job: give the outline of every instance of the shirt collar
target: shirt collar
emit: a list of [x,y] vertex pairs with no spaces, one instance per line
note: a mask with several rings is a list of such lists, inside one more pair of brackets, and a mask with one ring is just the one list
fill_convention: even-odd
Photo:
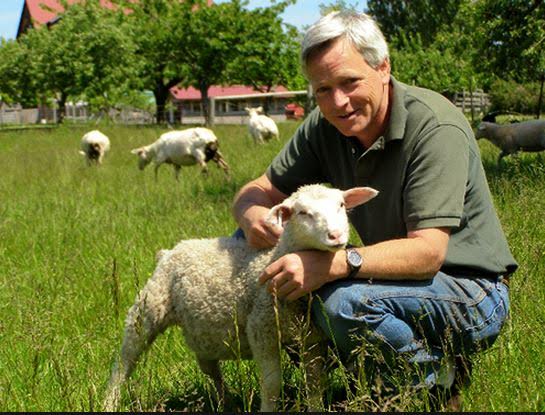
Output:
[[391,75],[390,78],[391,80],[390,85],[392,89],[392,97],[390,115],[388,126],[384,135],[384,140],[387,141],[403,139],[405,132],[406,124],[408,116],[408,111],[405,106],[405,98],[407,91],[407,89],[405,85],[399,82]]

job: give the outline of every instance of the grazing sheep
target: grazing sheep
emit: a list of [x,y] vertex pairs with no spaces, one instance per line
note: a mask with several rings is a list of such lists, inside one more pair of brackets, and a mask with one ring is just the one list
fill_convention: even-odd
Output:
[[182,166],[200,164],[203,173],[208,173],[207,162],[211,160],[215,161],[229,179],[229,167],[219,150],[218,140],[213,131],[201,127],[182,130],[170,131],[163,134],[152,144],[131,150],[131,154],[136,154],[139,158],[138,166],[142,171],[152,160],[155,164],[155,178],[157,179],[158,168],[164,163],[172,164],[174,167],[176,180],[179,180],[179,172]]
[[82,137],[81,142],[81,150],[78,152],[86,158],[87,165],[91,165],[92,162],[101,165],[105,154],[110,148],[110,142],[107,136],[97,130],[94,130],[87,133]]
[[275,122],[269,116],[258,114],[263,111],[261,106],[257,108],[245,108],[249,115],[248,125],[250,134],[253,138],[255,143],[264,143],[265,140],[269,140],[273,138],[279,139],[279,134],[277,126]]
[[498,158],[498,165],[504,156],[513,154],[519,151],[536,152],[545,150],[545,120],[530,120],[516,123],[506,124],[499,124],[483,121],[478,127],[475,135],[477,139],[486,138],[496,146],[502,150]]
[[[301,188],[281,203],[270,210],[268,220],[285,227],[277,246],[268,250],[257,250],[248,246],[245,240],[233,238],[198,239],[181,241],[171,250],[159,251],[158,264],[153,275],[137,297],[127,316],[124,337],[119,357],[114,366],[104,404],[105,410],[112,411],[118,407],[121,385],[129,377],[141,355],[161,332],[171,325],[182,326],[187,346],[195,353],[200,368],[213,379],[219,395],[223,396],[224,387],[218,361],[240,358],[255,359],[261,374],[261,411],[273,411],[280,395],[281,381],[280,355],[278,334],[280,329],[282,345],[295,344],[296,326],[307,315],[310,296],[296,301],[275,303],[275,299],[257,279],[268,264],[287,253],[305,249],[336,251],[344,247],[349,238],[349,228],[346,210],[359,205],[374,197],[378,192],[374,189],[362,187],[342,191],[319,185],[308,185]],[[312,324],[307,322],[303,361],[307,370],[308,397],[311,407],[317,408],[322,406],[322,362],[326,351],[325,338]]]

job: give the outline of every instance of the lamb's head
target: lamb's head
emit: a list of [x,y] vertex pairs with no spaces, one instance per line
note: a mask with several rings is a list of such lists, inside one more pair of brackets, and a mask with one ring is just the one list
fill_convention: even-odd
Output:
[[256,116],[262,113],[263,111],[263,110],[262,106],[258,106],[260,107],[254,108],[245,107],[245,111],[249,114],[250,117]]
[[100,155],[102,148],[100,144],[98,143],[91,143],[89,146],[88,153],[88,157],[91,159],[98,159]]
[[153,158],[148,149],[147,146],[143,146],[145,147],[142,147],[131,150],[131,154],[136,154],[138,157],[138,166],[140,170],[142,170],[151,162]]
[[378,194],[377,190],[367,187],[357,187],[343,191],[326,187],[322,185],[307,185],[300,188],[280,204],[273,207],[269,212],[268,221],[284,227],[284,231],[279,243],[289,245],[289,250],[314,249],[332,251],[343,249],[347,244],[349,237],[349,227],[347,211],[370,200]]
[[475,132],[475,138],[478,140],[482,138],[487,138],[488,134],[488,128],[490,124],[491,123],[485,122],[481,122],[477,128]]

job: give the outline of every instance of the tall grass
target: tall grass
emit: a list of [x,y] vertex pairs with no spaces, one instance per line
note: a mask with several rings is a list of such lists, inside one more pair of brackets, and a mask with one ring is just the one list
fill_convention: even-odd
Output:
[[[93,126],[74,126],[55,129],[0,132],[0,343],[0,411],[82,411],[99,410],[114,355],[120,344],[125,313],[154,268],[157,250],[172,247],[179,239],[231,235],[236,226],[229,209],[234,194],[244,183],[262,173],[298,124],[284,122],[280,127],[281,141],[255,147],[243,126],[220,126],[215,129],[222,151],[232,170],[232,180],[227,183],[221,170],[210,164],[209,175],[204,178],[196,166],[182,168],[178,183],[169,165],[160,168],[158,181],[154,181],[152,168],[140,172],[130,149],[151,142],[164,130],[152,127],[100,126],[101,130],[110,137],[112,148],[101,168],[87,168],[78,152],[80,137]],[[465,410],[486,411],[545,411],[545,333],[545,224],[543,217],[545,202],[545,164],[543,156],[532,154],[506,160],[496,167],[497,150],[486,142],[481,143],[483,159],[498,212],[512,249],[521,266],[511,283],[511,319],[493,348],[477,357],[472,384],[465,393]],[[210,382],[199,371],[178,330],[169,330],[155,342],[129,382],[123,401],[123,410],[214,410]],[[225,410],[249,410],[258,408],[259,401],[255,367],[251,362],[226,362],[222,365],[233,398]],[[382,409],[369,403],[367,390],[343,392],[343,374],[335,370],[330,376],[329,409],[338,409],[333,395],[346,393],[349,398],[344,408],[355,410]],[[286,389],[297,389],[300,375],[290,367],[285,374]],[[417,410],[412,399],[396,403],[398,409]]]

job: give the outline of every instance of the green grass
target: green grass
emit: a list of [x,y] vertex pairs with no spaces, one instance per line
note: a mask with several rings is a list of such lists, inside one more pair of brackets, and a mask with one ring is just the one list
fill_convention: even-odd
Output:
[[[110,137],[112,148],[101,168],[87,168],[78,152],[80,138],[91,126],[81,126],[0,132],[0,317],[0,411],[82,411],[99,410],[112,362],[121,342],[125,313],[154,268],[156,251],[173,246],[180,239],[229,235],[236,227],[229,210],[234,194],[244,183],[260,174],[297,126],[296,122],[280,124],[281,140],[256,147],[247,134],[245,126],[218,126],[215,130],[220,140],[221,149],[232,170],[232,180],[228,183],[220,170],[211,164],[209,176],[203,177],[196,166],[182,168],[178,183],[170,166],[160,167],[158,182],[154,181],[152,167],[140,172],[130,149],[152,142],[164,129],[153,127],[100,126],[101,130]],[[498,152],[490,143],[481,141],[483,159],[498,212],[514,254],[521,266],[511,283],[511,319],[495,345],[477,358],[472,384],[465,393],[465,411],[545,411],[545,330],[545,220],[545,163],[543,155],[524,154],[517,158],[507,157],[499,167],[495,165]],[[124,394],[122,410],[213,410],[208,379],[200,373],[178,330],[171,329],[158,339],[139,365]],[[255,366],[250,362],[226,362],[223,366],[233,402],[226,410],[255,410],[260,406]],[[362,389],[358,396],[349,396],[348,409],[377,410],[366,399],[368,392]],[[297,391],[301,374],[291,368],[284,374],[288,392]],[[343,390],[343,373],[335,372],[330,378],[333,394]],[[416,410],[414,399],[408,398],[396,404],[399,409]],[[296,398],[287,408],[300,408]],[[332,397],[328,408],[335,409]]]

